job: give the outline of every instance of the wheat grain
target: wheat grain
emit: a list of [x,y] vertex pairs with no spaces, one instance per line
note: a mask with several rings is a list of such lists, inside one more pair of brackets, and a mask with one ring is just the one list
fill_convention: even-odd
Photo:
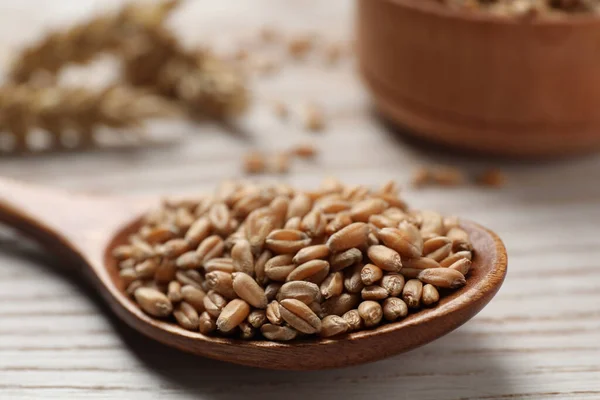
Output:
[[377,266],[372,264],[366,264],[361,270],[360,276],[363,284],[368,285],[372,285],[379,281],[383,276],[383,270]]
[[449,237],[441,236],[437,236],[439,237],[434,237],[424,242],[423,251],[424,256],[439,262],[449,256],[452,250],[453,246],[453,241]]
[[369,286],[365,286],[361,291],[361,296],[363,300],[373,300],[380,301],[385,299],[389,296],[389,292],[384,288],[380,286],[376,285],[371,285]]
[[186,285],[182,286],[180,290],[182,299],[186,302],[192,306],[199,312],[205,312],[204,299],[206,294],[203,290],[191,285]]
[[402,294],[402,297],[405,303],[411,308],[419,308],[422,295],[423,284],[420,280],[416,279],[410,279],[405,283]]
[[233,260],[230,258],[223,257],[225,258],[214,258],[204,263],[204,269],[207,274],[213,271],[220,271],[229,273],[233,273],[235,269],[234,268]]
[[226,333],[238,326],[247,318],[250,312],[250,306],[245,301],[238,299],[234,299],[225,306],[220,313],[216,322],[217,328],[222,332]]
[[440,262],[440,266],[443,267],[449,267],[456,262],[462,259],[466,259],[471,260],[472,258],[472,253],[469,251],[461,251],[452,254],[445,259],[441,261]]
[[308,35],[300,35],[290,39],[288,43],[288,51],[291,56],[296,59],[301,59],[305,57],[313,48],[314,44],[314,40],[312,36]]
[[456,252],[465,251],[472,251],[472,245],[471,245],[468,233],[459,227],[454,227],[447,231],[446,235],[448,239],[452,242],[452,251]]
[[325,117],[323,112],[320,107],[313,103],[308,103],[304,105],[303,116],[303,122],[305,129],[309,130],[314,132],[323,130],[325,127]]
[[212,228],[210,224],[210,219],[202,217],[196,220],[188,230],[185,234],[185,239],[191,247],[197,247],[202,241],[208,237]]
[[298,251],[294,257],[293,256],[293,261],[296,265],[300,265],[306,262],[317,259],[323,259],[328,257],[330,253],[329,248],[325,245],[314,245],[312,246],[306,247]]
[[229,300],[234,299],[239,295],[234,291],[232,274],[226,272],[220,271],[212,271],[214,272],[207,273],[205,277],[206,282],[209,289],[213,290]]
[[388,247],[398,252],[402,256],[408,258],[420,257],[423,252],[423,240],[419,231],[414,225],[404,221],[400,223],[399,228],[384,228],[379,231],[378,234],[379,239]]
[[365,327],[370,328],[378,325],[383,317],[383,312],[382,308],[380,304],[374,301],[367,300],[362,302],[358,307],[358,312],[364,323]]
[[271,301],[273,302],[269,303],[266,309],[266,317],[271,324],[277,325],[281,325],[283,321],[280,312],[280,306],[278,301]]
[[350,268],[347,269],[343,272],[345,273],[344,286],[348,293],[359,293],[365,286],[362,280],[362,273],[363,265],[359,263]]
[[385,246],[379,245],[375,245],[368,248],[368,255],[372,262],[377,266],[382,269],[386,271],[393,272],[397,272],[401,270],[402,266],[401,257],[399,253],[392,249]]
[[199,317],[197,312],[194,307],[189,304],[185,302],[181,302],[175,309],[173,312],[173,315],[178,323],[180,325],[186,329],[194,331],[198,330],[199,324]]
[[134,281],[139,278],[138,277],[136,271],[132,268],[124,268],[119,271],[119,276],[124,287],[128,286]]
[[248,316],[247,320],[249,324],[255,328],[260,328],[267,320],[266,315],[266,311],[264,310],[253,310]]
[[262,152],[258,151],[249,151],[244,155],[243,160],[243,168],[246,173],[251,174],[256,174],[261,173],[265,171],[267,167],[266,157]]
[[173,310],[172,302],[162,293],[155,289],[145,287],[141,287],[134,291],[135,300],[146,313],[156,317],[165,317],[171,314]]
[[212,235],[203,240],[196,250],[198,256],[201,261],[201,263],[205,263],[211,259],[216,258],[221,256],[224,250],[224,244],[223,240],[220,236],[216,235]]
[[319,333],[321,337],[330,337],[345,333],[350,329],[350,327],[347,321],[341,317],[334,315],[330,315],[323,318],[322,323],[321,329]]
[[435,286],[434,286],[430,284],[427,284],[423,286],[422,298],[422,301],[425,306],[429,306],[439,301],[439,294]]
[[465,285],[466,281],[464,275],[455,269],[445,268],[435,268],[433,269],[425,269],[418,275],[418,279],[425,283],[428,283],[439,287],[455,289]]
[[299,300],[291,299],[284,299],[279,304],[280,315],[290,326],[301,332],[308,334],[318,333],[321,329],[321,320],[308,306]]
[[459,272],[465,276],[469,273],[472,264],[471,260],[464,258],[455,262],[448,267],[448,268],[453,269]]
[[305,159],[309,159],[313,158],[317,155],[318,151],[316,147],[311,143],[302,143],[296,145],[290,149],[290,153],[297,157]]
[[342,295],[328,299],[321,305],[324,313],[327,315],[336,315],[340,316],[344,314],[352,309],[357,307],[360,301],[360,296],[357,294],[343,293]]
[[128,238],[129,242],[115,248],[112,253],[120,268],[121,284],[147,314],[163,318],[169,317],[184,328],[207,334],[214,332],[230,336],[234,334],[244,339],[291,340],[301,334],[329,337],[364,328],[373,328],[384,321],[395,321],[406,316],[408,311],[436,305],[444,292],[438,292],[437,288],[453,289],[465,284],[471,264],[470,238],[457,219],[445,217],[430,211],[406,210],[402,204],[393,200],[398,194],[397,184],[389,182],[373,193],[361,186],[347,187],[335,179],[326,179],[317,191],[298,191],[286,185],[224,182],[213,196],[205,196],[195,201],[164,201],[162,207],[144,218],[142,227]]
[[279,229],[271,232],[267,237],[265,241],[266,245],[270,250],[280,254],[286,254],[295,253],[301,249],[309,245],[311,241],[309,237],[304,232],[296,230],[289,230]]
[[384,300],[383,307],[383,315],[386,320],[390,321],[394,321],[400,318],[405,317],[408,313],[408,308],[405,302],[399,298],[395,297],[390,297]]
[[215,319],[207,312],[203,312],[199,317],[199,329],[200,333],[205,334],[209,334],[215,331],[217,328]]
[[363,326],[363,322],[357,309],[352,310],[348,311],[342,315],[342,318],[348,323],[349,327],[349,331],[355,331],[361,329]]
[[283,341],[287,341],[292,340],[296,337],[298,333],[295,329],[288,327],[284,326],[280,326],[269,324],[264,324],[261,328],[261,332],[266,338],[270,340]]
[[321,296],[319,286],[311,282],[303,281],[290,281],[282,285],[277,295],[277,300],[280,301],[284,299],[295,299],[301,301],[306,304],[309,305],[315,302],[321,302]]
[[232,275],[233,279],[232,284],[233,289],[238,296],[256,308],[263,309],[267,307],[268,301],[263,288],[248,274],[241,272],[237,272]]
[[181,285],[178,281],[171,281],[168,285],[167,296],[169,300],[173,303],[177,303],[181,301],[182,300]]
[[221,312],[227,303],[226,299],[215,291],[209,291],[203,299],[204,305],[205,310],[213,317],[218,318]]
[[[507,181],[507,177],[502,171],[498,169],[493,168],[485,171],[478,177],[476,181],[479,185],[498,188],[506,185]],[[600,1],[597,6],[598,11],[600,11]]]
[[329,274],[321,284],[320,289],[323,298],[328,299],[332,297],[338,296],[342,294],[344,287],[344,280],[342,272],[334,272]]
[[352,248],[342,252],[332,255],[329,260],[332,271],[339,271],[344,269],[350,266],[360,262],[363,258],[363,254],[358,248]]
[[339,252],[353,248],[364,246],[367,242],[369,231],[369,227],[367,224],[360,222],[355,222],[341,229],[330,236],[326,243],[331,252]]

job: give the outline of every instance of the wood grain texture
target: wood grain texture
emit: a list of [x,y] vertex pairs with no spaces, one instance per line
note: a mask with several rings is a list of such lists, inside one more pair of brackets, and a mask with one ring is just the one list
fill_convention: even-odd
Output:
[[[600,238],[597,226],[600,219],[600,157],[541,164],[517,164],[452,155],[416,146],[382,125],[373,115],[367,97],[349,62],[329,70],[317,59],[285,68],[280,74],[256,82],[260,99],[280,99],[297,106],[307,99],[317,99],[325,106],[330,122],[325,134],[309,136],[294,124],[283,124],[272,117],[268,104],[261,100],[243,124],[245,135],[236,136],[215,125],[174,124],[152,127],[182,134],[181,144],[136,151],[52,155],[24,158],[0,158],[0,175],[63,188],[92,192],[138,195],[209,191],[222,178],[239,176],[239,159],[246,149],[258,146],[276,150],[313,137],[321,152],[315,163],[295,163],[286,181],[306,187],[315,186],[324,176],[333,174],[348,182],[380,184],[389,179],[407,182],[413,166],[434,161],[456,163],[473,172],[491,164],[502,166],[509,176],[509,185],[500,191],[475,188],[405,190],[406,198],[415,206],[453,213],[479,222],[498,232],[506,243],[512,268],[500,292],[478,316],[451,334],[427,346],[384,361],[345,369],[307,373],[262,371],[194,357],[159,345],[134,332],[114,318],[92,289],[69,277],[54,259],[6,231],[0,238],[0,398],[106,398],[233,399],[254,395],[263,398],[372,398],[374,392],[391,398],[452,399],[600,399],[600,351],[597,340],[600,329]],[[193,0],[171,23],[191,44],[214,40],[226,47],[247,37],[265,22],[292,33],[314,28],[334,40],[349,33],[353,7],[349,1],[285,0]],[[40,34],[44,29],[119,3],[115,1],[53,1],[0,2],[0,58],[7,61],[12,48]]]

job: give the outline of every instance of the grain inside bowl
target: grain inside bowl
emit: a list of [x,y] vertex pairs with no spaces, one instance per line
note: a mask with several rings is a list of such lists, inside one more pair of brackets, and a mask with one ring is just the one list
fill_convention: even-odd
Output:
[[436,0],[451,8],[463,10],[477,10],[484,11],[499,15],[512,16],[553,15],[557,16],[567,14],[594,13],[600,13],[600,0]]
[[410,210],[399,196],[397,185],[391,182],[376,191],[362,186],[350,186],[329,179],[315,191],[302,191],[283,184],[276,185],[229,182],[222,184],[215,193],[195,201],[164,202],[162,206],[146,215],[139,231],[129,237],[129,242],[114,249],[113,256],[119,263],[122,286],[144,312],[156,318],[169,319],[190,330],[210,334],[283,341],[309,335],[330,337],[353,331],[372,328],[401,319],[425,307],[434,307],[442,295],[465,285],[473,254],[469,237],[455,217],[442,217],[438,212]]

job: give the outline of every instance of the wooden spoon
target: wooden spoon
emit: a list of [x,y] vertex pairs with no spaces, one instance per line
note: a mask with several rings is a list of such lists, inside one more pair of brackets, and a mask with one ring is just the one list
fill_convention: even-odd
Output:
[[340,367],[373,361],[409,350],[427,343],[453,330],[475,315],[489,302],[499,289],[506,275],[507,259],[504,245],[495,233],[475,223],[466,222],[462,225],[469,233],[475,249],[472,269],[466,286],[443,297],[435,307],[419,311],[398,322],[383,325],[375,329],[352,333],[333,339],[310,339],[288,343],[265,341],[250,341],[208,336],[186,330],[173,323],[155,319],[143,313],[125,293],[118,277],[118,268],[110,253],[115,246],[125,243],[127,236],[140,228],[140,214],[158,201],[133,201],[122,198],[103,198],[63,193],[0,179],[0,220],[35,239],[65,263],[79,265],[115,313],[134,329],[164,344],[198,355],[244,365],[273,369],[311,370]]

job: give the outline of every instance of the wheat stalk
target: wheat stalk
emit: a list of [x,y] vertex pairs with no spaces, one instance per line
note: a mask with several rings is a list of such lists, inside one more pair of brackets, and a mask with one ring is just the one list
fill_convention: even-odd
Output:
[[193,113],[219,118],[238,115],[244,111],[248,104],[248,93],[245,80],[241,73],[206,50],[188,51],[182,48],[174,37],[166,30],[158,25],[130,39],[123,53],[124,62],[123,75],[129,84],[150,88],[163,95],[177,100],[182,103]]
[[113,128],[133,128],[141,125],[146,118],[177,116],[177,109],[169,102],[161,98],[142,91],[121,86],[114,86],[96,92],[85,88],[50,87],[38,88],[27,85],[15,85],[0,88],[0,132],[13,136],[14,142],[11,152],[25,152],[30,150],[28,135],[35,129],[41,129],[47,132],[52,138],[51,148],[64,147],[60,137],[68,132],[77,134],[79,146],[87,146],[95,144],[94,135],[96,128],[103,126]]
[[52,32],[38,43],[24,50],[16,59],[9,74],[12,82],[26,82],[42,73],[53,77],[68,63],[85,64],[100,53],[108,52],[123,58],[125,79],[131,84],[149,88],[164,96],[180,101],[195,115],[204,115],[220,118],[239,114],[247,108],[248,96],[245,82],[240,73],[207,51],[187,51],[180,46],[177,40],[163,25],[165,18],[182,0],[168,0],[154,5],[129,4],[116,13],[102,15],[72,27],[65,31]]
[[156,4],[128,4],[115,13],[102,14],[82,23],[73,26],[65,31],[57,31],[49,33],[37,43],[24,49],[16,58],[9,73],[10,79],[15,82],[21,83],[29,81],[38,73],[43,72],[51,76],[55,76],[63,66],[69,63],[80,64],[85,64],[101,52],[114,52],[120,49],[123,42],[123,38],[153,27],[160,26],[174,8],[179,4],[182,0],[167,0]]

